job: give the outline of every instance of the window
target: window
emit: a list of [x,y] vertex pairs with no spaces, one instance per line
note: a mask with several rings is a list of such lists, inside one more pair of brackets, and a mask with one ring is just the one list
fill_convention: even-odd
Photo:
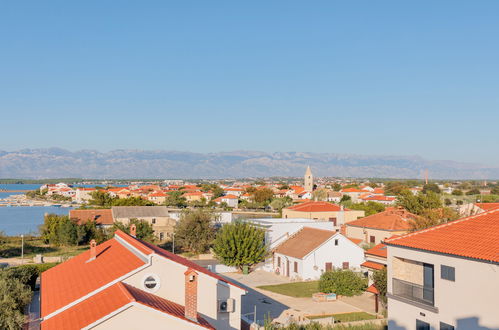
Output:
[[441,278],[447,280],[451,281],[455,281],[455,268],[453,267],[442,265],[441,266]]
[[277,259],[277,266],[280,267],[281,267],[281,259],[279,256]]
[[298,273],[298,264],[295,260],[294,265],[294,272],[297,273]]
[[159,289],[160,285],[160,280],[158,276],[154,274],[149,274],[143,277],[143,286],[145,290],[151,292],[155,292]]
[[156,219],[154,218],[152,218],[152,224],[155,224],[156,223]]
[[440,322],[440,330],[453,330],[455,329],[454,326],[447,324],[443,322]]
[[335,239],[334,244],[336,246],[340,245],[339,244],[339,239]]
[[164,240],[164,234],[162,231],[159,236],[160,240],[160,241]]
[[343,262],[342,264],[342,268],[345,269],[349,269],[349,262]]
[[429,323],[420,320],[416,320],[416,330],[430,330],[430,326]]
[[375,236],[370,236],[370,243],[375,243]]

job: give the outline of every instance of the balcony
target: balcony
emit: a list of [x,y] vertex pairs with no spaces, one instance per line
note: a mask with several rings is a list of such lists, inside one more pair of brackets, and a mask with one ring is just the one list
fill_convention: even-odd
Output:
[[434,305],[434,288],[426,287],[417,284],[394,278],[393,277],[392,288],[392,295],[396,297],[402,298],[409,301],[433,307]]

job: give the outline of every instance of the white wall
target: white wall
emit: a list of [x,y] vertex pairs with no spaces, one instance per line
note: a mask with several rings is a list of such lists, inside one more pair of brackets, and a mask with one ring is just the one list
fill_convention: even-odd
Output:
[[[389,307],[388,314],[389,322],[389,328],[400,329],[395,326],[403,327],[407,330],[415,329],[416,318],[428,323],[435,329],[439,329],[439,322],[444,322],[453,326],[457,329],[499,329],[499,265],[433,253],[388,246],[388,292],[392,294],[393,262],[394,257],[407,259],[412,261],[429,263],[434,265],[434,287],[435,307],[439,309],[437,313],[394,299],[389,299],[388,303]],[[441,279],[441,264],[455,268],[455,281]]]
[[[356,270],[360,270],[360,266],[364,261],[364,250],[342,235],[338,233],[314,251],[302,259],[298,259],[275,253],[274,271],[277,266],[277,256],[281,256],[281,274],[286,276],[285,268],[286,260],[290,260],[290,271],[289,273],[291,278],[298,278],[304,280],[312,280],[319,279],[322,273],[325,272],[325,266],[326,262],[331,262],[334,268],[342,268],[344,262],[349,262],[350,269]],[[294,261],[298,261],[298,273],[294,273]],[[338,245],[335,245],[336,238],[338,241]]]

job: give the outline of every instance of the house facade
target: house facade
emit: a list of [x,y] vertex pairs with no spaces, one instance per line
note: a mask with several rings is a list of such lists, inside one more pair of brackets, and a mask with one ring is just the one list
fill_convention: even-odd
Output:
[[242,288],[207,270],[177,255],[172,254],[153,245],[136,239],[132,227],[131,236],[117,230],[114,238],[97,246],[93,242],[89,250],[41,274],[41,330],[60,329],[203,329],[240,329],[241,321],[241,297],[246,291]]
[[135,219],[145,221],[150,224],[151,224],[154,231],[155,236],[161,241],[171,237],[174,231],[174,228],[176,224],[176,220],[171,217],[170,210],[165,206],[114,206],[111,208],[114,221],[124,223],[122,224],[128,225],[131,219]]
[[339,233],[334,231],[305,227],[296,233],[283,243],[274,249],[273,260],[274,272],[297,280],[317,280],[326,271],[337,269],[349,269],[360,270],[360,266],[364,261],[364,250],[347,238]]
[[362,240],[367,244],[379,244],[384,240],[392,236],[408,233],[411,228],[411,221],[417,216],[401,208],[387,208],[385,211],[350,222],[346,224],[346,235],[349,237]]
[[499,329],[498,309],[499,303],[499,246],[497,238],[499,234],[499,211],[497,209],[402,236],[385,240],[388,247],[387,259],[388,263],[388,307],[389,329]]
[[327,202],[315,201],[309,201],[303,203],[285,208],[282,211],[283,218],[303,218],[321,221],[328,221],[333,222],[336,227],[362,217],[366,214],[364,211],[345,209],[339,205]]

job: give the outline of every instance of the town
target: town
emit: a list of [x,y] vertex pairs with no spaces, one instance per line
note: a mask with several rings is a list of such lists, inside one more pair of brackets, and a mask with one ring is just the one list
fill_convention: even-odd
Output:
[[[494,311],[497,305],[498,273],[497,242],[494,238],[482,240],[478,249],[474,237],[486,237],[499,228],[499,204],[495,197],[499,188],[498,182],[430,182],[426,179],[407,181],[386,181],[315,178],[309,165],[302,180],[246,180],[223,183],[214,181],[194,183],[172,180],[154,184],[133,184],[117,187],[73,187],[67,183],[44,184],[36,191],[26,193],[28,199],[62,201],[73,206],[67,215],[46,214],[40,234],[46,246],[76,246],[68,256],[54,256],[38,253],[21,265],[13,264],[3,271],[16,274],[16,270],[31,266],[30,284],[35,291],[33,301],[29,304],[28,327],[45,329],[135,326],[183,328],[247,329],[322,326],[363,326],[371,329],[394,328],[410,328],[414,324],[439,325],[441,329],[495,327],[498,321]],[[456,298],[456,292],[471,292],[483,290],[480,304]],[[89,306],[100,306],[96,311]]]

